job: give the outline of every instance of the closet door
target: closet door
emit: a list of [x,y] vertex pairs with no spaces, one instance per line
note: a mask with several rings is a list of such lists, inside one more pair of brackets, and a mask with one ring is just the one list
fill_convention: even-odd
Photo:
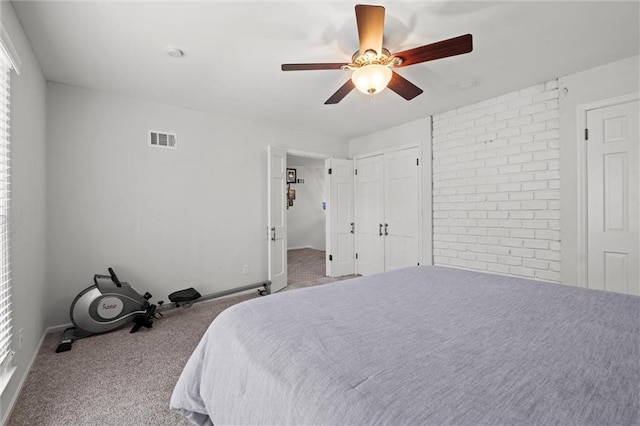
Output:
[[368,275],[384,271],[384,241],[383,218],[384,214],[383,179],[384,163],[382,154],[357,160],[356,165],[357,172],[356,179],[356,219],[355,224],[357,257],[356,262],[356,272],[362,275]]
[[418,162],[419,154],[418,147],[404,150],[384,154],[384,232],[385,236],[384,259],[386,271],[417,265],[420,259],[419,218],[419,188],[418,184],[419,176],[419,166]]

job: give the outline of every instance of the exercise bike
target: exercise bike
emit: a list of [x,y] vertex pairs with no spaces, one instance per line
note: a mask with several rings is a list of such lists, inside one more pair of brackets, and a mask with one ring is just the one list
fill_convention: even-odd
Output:
[[155,304],[149,303],[152,296],[149,292],[141,294],[126,282],[121,282],[112,268],[108,268],[109,275],[96,274],[93,279],[94,284],[81,292],[74,298],[70,310],[70,318],[73,326],[64,330],[61,342],[56,349],[57,353],[71,350],[74,341],[83,338],[112,331],[133,321],[130,333],[134,333],[142,327],[149,328],[153,327],[153,320],[163,315],[160,312],[180,307],[187,308],[196,303],[251,289],[259,288],[258,293],[262,296],[271,294],[271,282],[267,281],[248,285],[203,296],[192,287],[171,293],[168,297],[171,303],[165,304],[162,300]]

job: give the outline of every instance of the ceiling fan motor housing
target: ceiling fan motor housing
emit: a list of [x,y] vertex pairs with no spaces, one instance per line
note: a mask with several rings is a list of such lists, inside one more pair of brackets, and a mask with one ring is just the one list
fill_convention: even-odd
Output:
[[412,100],[424,91],[391,69],[395,67],[401,67],[468,53],[473,50],[472,34],[467,34],[392,54],[382,46],[384,25],[385,10],[383,6],[363,5],[355,5],[356,21],[360,47],[351,58],[351,63],[320,63],[298,64],[282,64],[282,71],[318,70],[349,70],[353,71],[352,77],[325,102],[325,104],[337,104],[349,93],[355,88],[364,93],[373,95],[388,87],[406,100]]

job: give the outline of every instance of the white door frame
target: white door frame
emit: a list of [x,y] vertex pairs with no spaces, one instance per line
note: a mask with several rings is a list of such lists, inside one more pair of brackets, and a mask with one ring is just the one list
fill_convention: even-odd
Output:
[[369,152],[362,154],[356,155],[358,156],[353,157],[353,160],[357,160],[382,154],[414,148],[419,148],[419,152],[422,153],[422,144],[418,142],[413,143],[405,144],[387,148]]
[[629,94],[579,105],[577,107],[577,205],[578,209],[577,222],[578,226],[577,243],[578,256],[577,269],[577,282],[579,286],[586,286],[588,279],[588,219],[587,215],[588,211],[587,196],[588,187],[587,152],[587,141],[585,138],[585,131],[587,124],[587,112],[592,110],[640,100],[640,92]]
[[[330,154],[320,153],[307,151],[297,150],[295,149],[281,148],[284,149],[287,155],[294,155],[294,156],[311,158],[323,161],[327,159],[334,158],[334,156]],[[327,221],[325,217],[325,251],[328,251],[328,244],[329,242],[326,235],[327,233]],[[329,273],[325,265],[325,274]],[[325,191],[325,199],[326,197],[326,189]],[[287,235],[288,233],[288,227],[287,229]],[[323,166],[324,169],[324,163]],[[288,240],[288,234],[287,237]]]
[[333,155],[314,152],[304,151],[292,149],[285,149],[285,150],[288,155],[292,155],[296,156],[313,158],[315,159],[324,160],[330,158],[334,158],[334,156]]

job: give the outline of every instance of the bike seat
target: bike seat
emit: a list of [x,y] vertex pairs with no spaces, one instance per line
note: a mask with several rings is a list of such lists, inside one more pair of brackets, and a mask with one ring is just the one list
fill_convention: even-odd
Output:
[[193,288],[189,288],[187,289],[181,290],[171,293],[168,297],[170,301],[176,303],[193,301],[201,297],[201,295],[198,291]]

